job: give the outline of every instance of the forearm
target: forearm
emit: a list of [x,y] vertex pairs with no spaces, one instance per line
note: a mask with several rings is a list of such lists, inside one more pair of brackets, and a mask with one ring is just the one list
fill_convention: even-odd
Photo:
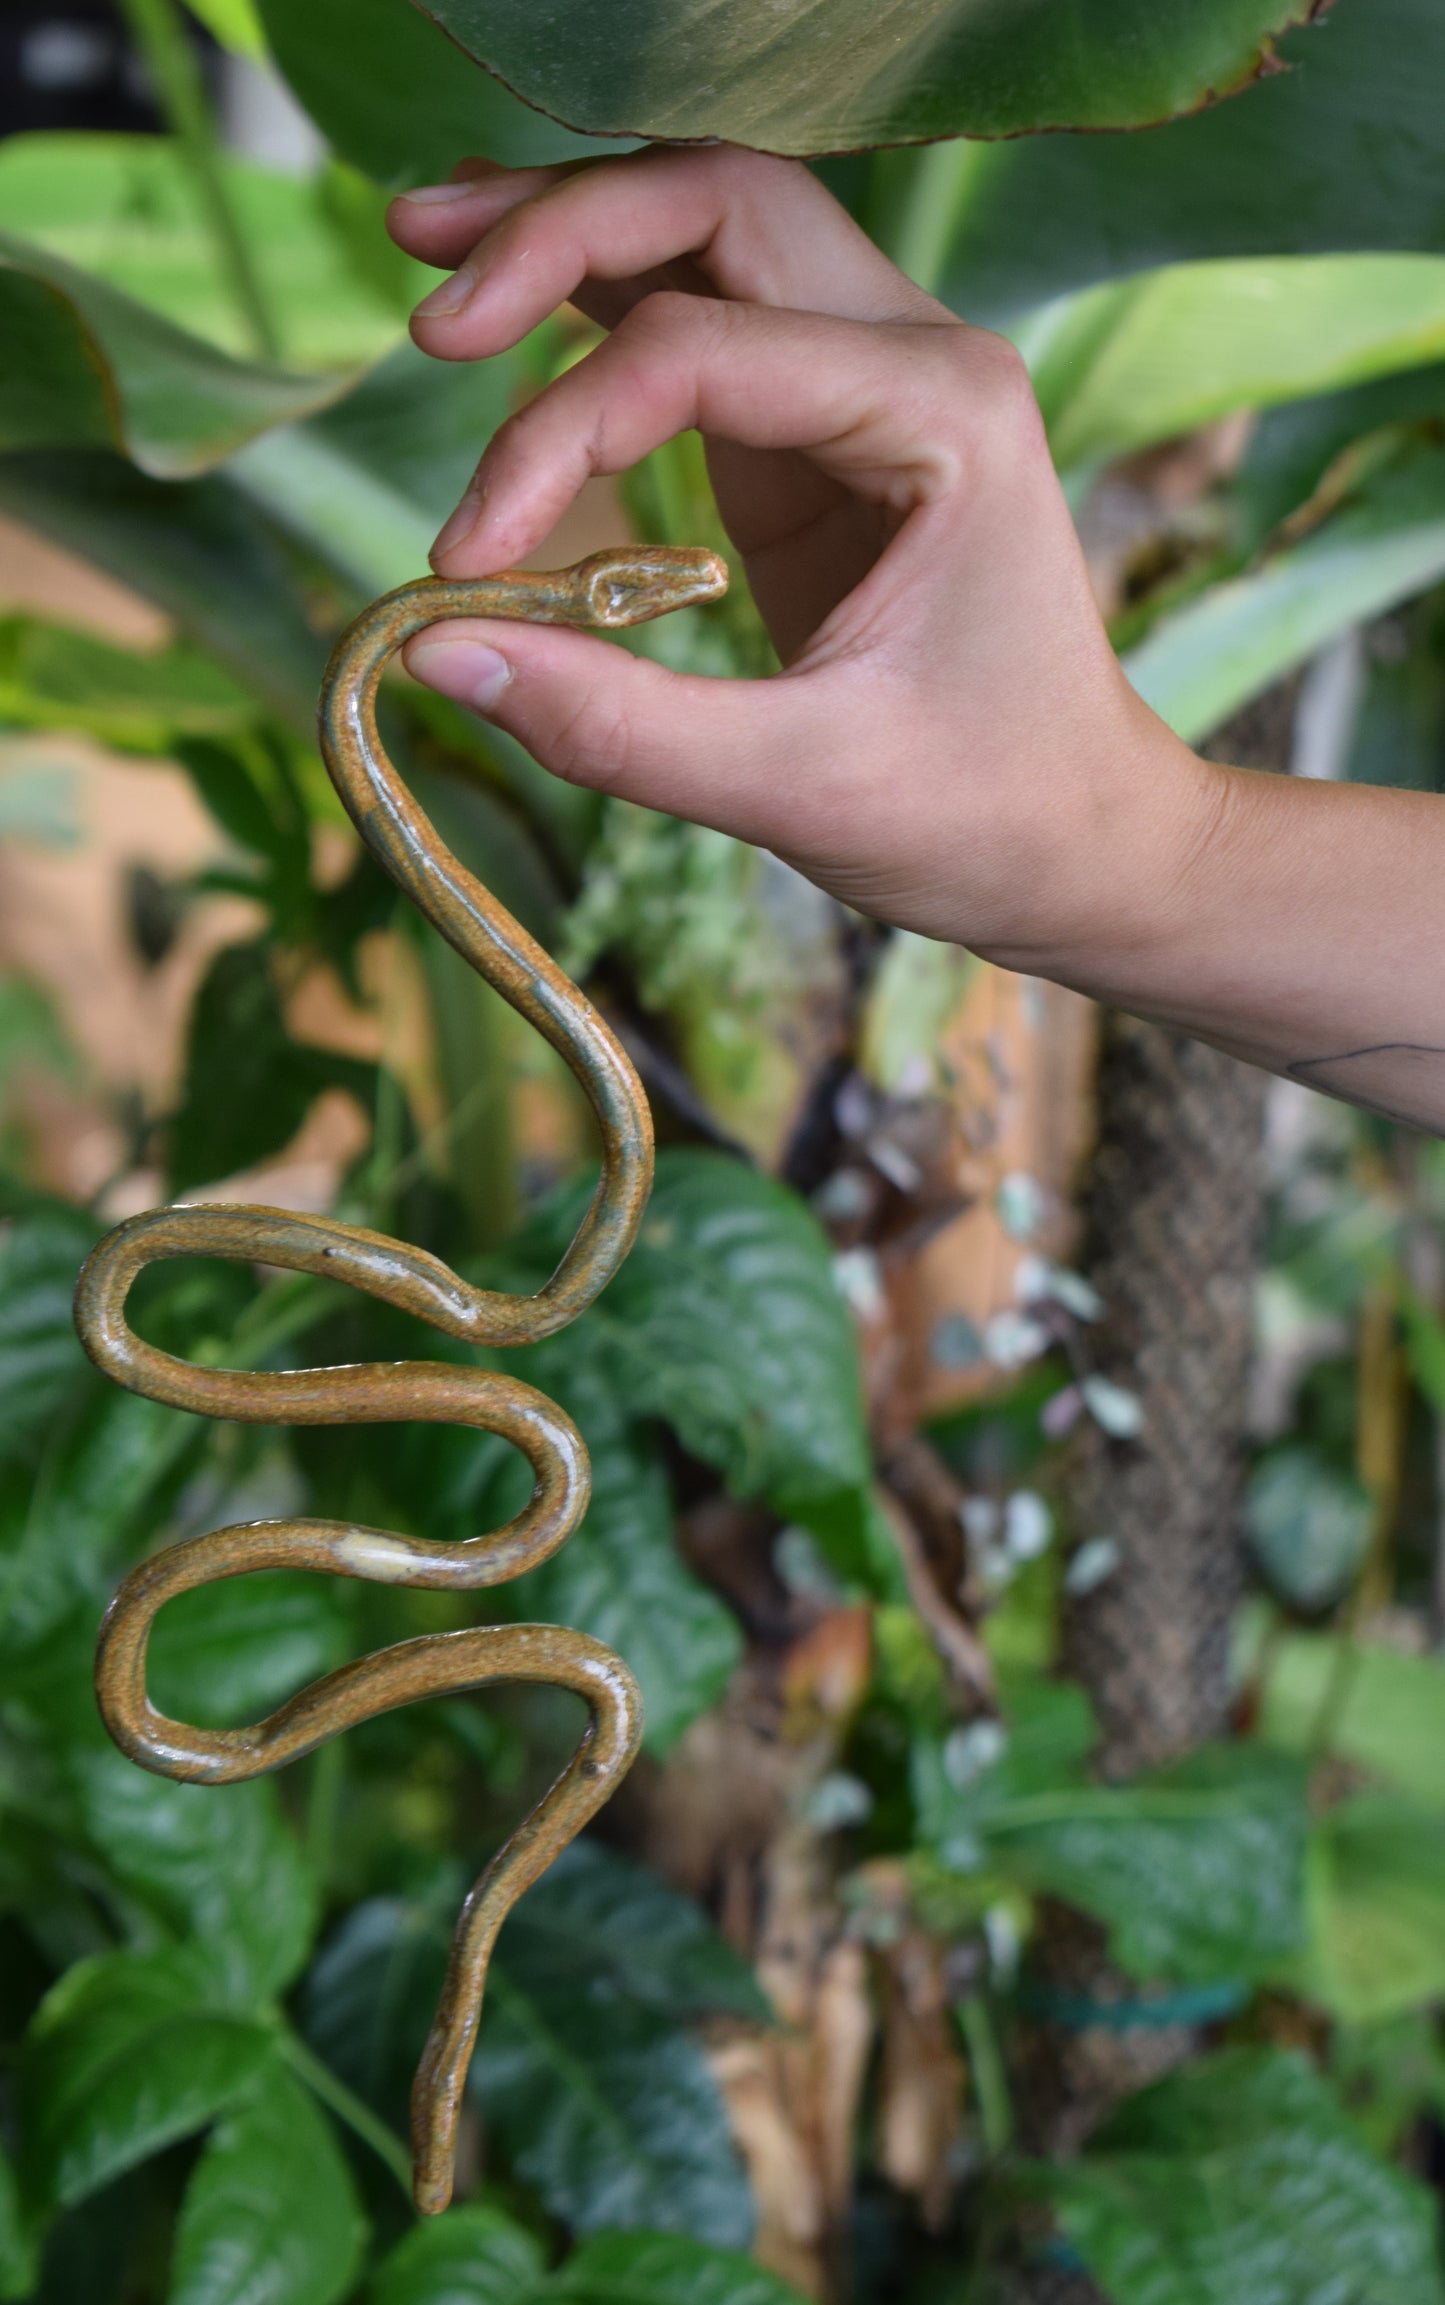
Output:
[[[1162,807],[1141,792],[1142,830],[1115,851],[1117,937],[1102,922],[1091,937],[1009,954],[1010,964],[1067,983],[1107,1003],[1189,1030],[1247,1061],[1433,1133],[1445,1134],[1445,946],[1439,913],[1445,882],[1445,798],[1412,792],[1302,781],[1161,756]],[[1108,886],[1109,858],[1096,866]]]

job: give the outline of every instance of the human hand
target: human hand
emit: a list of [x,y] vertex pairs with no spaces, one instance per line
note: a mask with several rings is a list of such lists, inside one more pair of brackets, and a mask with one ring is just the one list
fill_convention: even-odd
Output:
[[1091,954],[1153,938],[1217,811],[1216,777],[1136,699],[1107,644],[1022,361],[1003,339],[963,325],[894,269],[803,167],[758,155],[715,148],[648,152],[573,169],[510,171],[467,161],[457,183],[394,202],[390,230],[413,255],[460,270],[417,310],[415,339],[439,358],[477,359],[506,349],[569,297],[611,335],[500,429],[432,556],[440,574],[489,575],[532,554],[590,475],[620,472],[679,430],[703,431],[721,511],[786,669],[766,682],[721,682],[677,675],[590,637],[540,626],[447,622],[411,642],[406,661],[417,677],[504,726],[556,774],[706,823],[773,850],[857,909],[1046,973],[1088,978]]

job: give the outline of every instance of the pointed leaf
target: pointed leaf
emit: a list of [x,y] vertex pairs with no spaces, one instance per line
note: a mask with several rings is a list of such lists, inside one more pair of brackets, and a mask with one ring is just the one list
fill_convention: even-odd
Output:
[[1314,25],[1284,38],[1279,54],[1291,69],[1200,115],[1129,138],[1067,135],[998,144],[973,154],[961,220],[946,266],[947,299],[971,319],[1018,312],[1075,287],[1186,259],[1414,249],[1438,256],[1445,199],[1445,148],[1438,134],[1438,91],[1445,77],[1445,16],[1435,0],[1343,0]]
[[307,2092],[274,2055],[216,2127],[189,2182],[178,2220],[168,2305],[331,2305],[349,2291],[358,2270],[365,2232],[354,2184],[329,2122]]
[[346,388],[344,377],[308,378],[228,356],[37,246],[0,234],[0,449],[115,447],[153,477],[177,479],[206,471],[263,430],[325,405]]
[[1324,2083],[1300,2055],[1236,2048],[1198,2064],[1131,2099],[1077,2163],[1050,2171],[1041,2181],[1057,2205],[1062,2231],[1114,2305],[1241,2305],[1246,2298],[1276,2305],[1440,2305],[1442,2291],[1430,2197],[1421,2185],[1371,2156]]
[[275,2050],[269,2029],[204,2007],[204,1989],[195,1962],[182,1954],[162,1953],[142,1957],[122,1954],[101,1957],[68,1972],[42,2005],[27,2039],[22,2077],[22,2121],[27,2191],[44,2207],[79,2201],[133,2165],[206,2124],[246,2086]]
[[[1267,407],[1437,361],[1445,350],[1445,261],[1414,254],[1236,261],[1173,266],[1124,285],[1091,290],[1052,325],[1060,340],[1059,352],[1034,364],[1034,376],[1059,467],[1126,455],[1243,408]],[[1084,345],[1083,357],[1069,356],[1070,341]]]
[[717,139],[787,154],[829,152],[958,135],[1009,136],[1040,128],[1125,128],[1191,109],[1248,82],[1265,66],[1274,34],[1308,16],[1308,0],[1217,0],[1208,9],[1173,10],[1165,20],[1146,0],[995,6],[960,0],[882,12],[868,0],[834,0],[827,12],[778,9],[773,0],[737,0],[724,10],[705,0],[677,0],[661,15],[648,0],[617,0],[604,29],[588,0],[508,0],[420,0],[423,9],[528,102],[554,117],[596,134],[641,134],[669,140]]

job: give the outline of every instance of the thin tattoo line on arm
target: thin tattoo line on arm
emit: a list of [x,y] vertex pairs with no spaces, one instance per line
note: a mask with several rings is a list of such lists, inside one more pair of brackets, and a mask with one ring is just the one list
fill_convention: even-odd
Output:
[[[1445,1046],[1385,1042],[1314,1059],[1299,1060],[1287,1066],[1287,1076],[1336,1098],[1406,1126],[1445,1137]],[[1424,1102],[1412,1109],[1408,1098],[1401,1103],[1398,1091],[1418,1086],[1424,1093]]]

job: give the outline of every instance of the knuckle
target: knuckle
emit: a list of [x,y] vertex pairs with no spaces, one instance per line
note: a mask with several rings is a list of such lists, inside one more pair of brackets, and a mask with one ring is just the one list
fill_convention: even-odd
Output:
[[618,699],[595,687],[584,691],[571,705],[558,724],[547,764],[567,781],[606,789],[622,779],[632,756],[632,733],[628,718]]

